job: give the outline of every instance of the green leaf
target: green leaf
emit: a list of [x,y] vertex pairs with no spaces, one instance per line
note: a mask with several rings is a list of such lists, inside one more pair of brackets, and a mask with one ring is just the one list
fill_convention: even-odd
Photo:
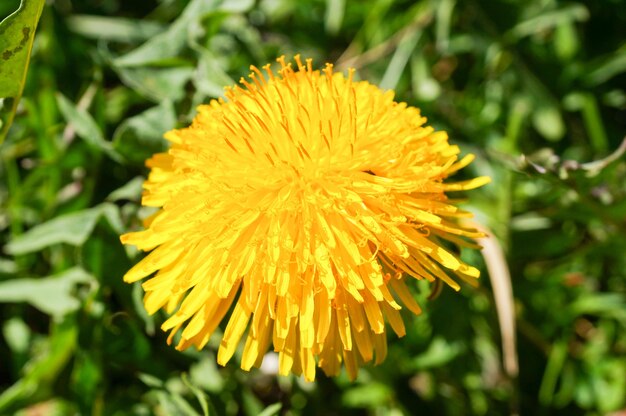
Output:
[[274,416],[278,414],[282,407],[282,403],[278,402],[280,403],[275,403],[268,406],[264,409],[263,410],[258,416]]
[[150,374],[146,373],[137,373],[137,378],[143,382],[145,384],[150,387],[157,388],[162,388],[164,383],[161,379]]
[[392,394],[392,392],[389,387],[381,383],[371,382],[370,383],[351,388],[344,393],[342,399],[343,404],[348,407],[359,408],[372,408],[380,406],[390,401]]
[[185,97],[185,85],[192,77],[194,72],[194,68],[188,67],[158,68],[136,68],[114,67],[123,83],[146,98],[156,103],[160,103],[165,100],[179,101]]
[[450,34],[450,25],[455,5],[455,0],[443,0],[438,3],[436,10],[436,43],[438,51],[445,53],[448,49]]
[[76,284],[81,283],[87,283],[95,280],[92,276],[80,268],[73,268],[56,275],[43,278],[28,278],[16,279],[0,282],[0,302],[8,303],[25,302],[45,313],[54,317],[58,318],[79,308],[80,306],[80,301],[71,295]]
[[118,128],[115,132],[113,142],[115,149],[129,161],[142,164],[149,157],[155,153],[164,151],[166,148],[166,142],[163,138],[164,133],[175,127],[176,123],[176,116],[173,104],[168,99],[157,106],[151,108],[136,116],[126,119]]
[[518,39],[551,29],[563,23],[575,22],[580,21],[586,21],[589,17],[589,11],[583,4],[570,4],[558,10],[550,11],[545,11],[537,15],[519,23],[510,30],[505,36],[514,39]]
[[542,106],[535,110],[532,118],[533,124],[537,131],[545,138],[550,141],[557,141],[563,138],[565,131],[565,126],[559,109],[555,106]]
[[182,379],[185,384],[192,392],[198,400],[202,409],[204,416],[209,416],[209,403],[206,394],[199,388],[191,382],[186,374],[182,374]]
[[57,101],[62,114],[68,123],[71,123],[79,137],[81,137],[87,144],[93,148],[101,150],[112,159],[119,162],[121,161],[121,157],[114,151],[110,142],[106,141],[101,130],[95,121],[87,111],[76,106],[73,103],[60,93],[57,93]]
[[14,414],[10,409],[15,409],[28,402],[33,402],[50,396],[50,391],[54,383],[56,383],[59,375],[73,354],[76,347],[78,335],[78,327],[74,321],[68,318],[58,324],[54,324],[50,336],[43,349],[25,367],[25,374],[17,382],[0,394],[0,414]]
[[402,39],[392,57],[380,83],[380,88],[385,89],[395,89],[406,67],[409,60],[421,37],[422,31],[414,31],[412,32],[408,32]]
[[210,97],[214,97],[221,96],[224,91],[224,87],[234,85],[235,81],[226,73],[217,57],[209,50],[199,45],[192,45],[193,48],[199,55],[197,70],[195,71],[193,81],[198,92]]
[[18,271],[18,267],[15,261],[4,258],[0,258],[0,273],[3,274],[14,274]]
[[571,92],[563,98],[563,104],[564,108],[570,111],[581,111],[592,149],[598,154],[603,154],[609,149],[609,143],[602,117],[597,101],[594,95],[588,92]]
[[191,380],[195,385],[212,393],[218,393],[223,390],[225,382],[217,367],[215,358],[212,353],[207,353],[205,356],[191,367],[189,372]]
[[427,66],[427,63],[422,53],[420,52],[412,54],[410,65],[411,70],[412,92],[422,101],[432,101],[438,98],[441,92],[441,88],[439,84],[432,76]]
[[605,59],[603,59],[601,63],[595,65],[595,67],[589,68],[590,70],[584,79],[590,86],[596,86],[604,83],[608,81],[612,78],[626,72],[626,52],[623,48],[610,55]]
[[163,31],[163,26],[159,23],[150,21],[117,17],[112,17],[85,15],[74,15],[67,18],[66,23],[71,30],[83,36],[94,39],[124,42],[143,41],[150,39],[157,35]]
[[614,359],[598,363],[594,363],[593,372],[593,376],[590,381],[595,394],[597,406],[603,414],[607,414],[613,411],[617,411],[622,408],[626,402],[626,362],[622,359]]
[[219,10],[224,12],[231,13],[243,13],[248,11],[254,6],[255,2],[254,0],[223,0],[221,5],[219,6]]
[[22,0],[18,10],[0,22],[0,143],[2,142],[12,122],[20,98],[23,90],[36,28],[46,0]]
[[103,371],[101,363],[94,356],[94,351],[86,350],[79,350],[74,361],[72,375],[72,381],[73,389],[80,398],[79,400],[89,408],[93,407],[96,398],[103,382]]
[[112,202],[123,200],[127,200],[134,201],[138,202],[141,198],[142,190],[142,186],[145,180],[144,177],[139,176],[132,179],[121,187],[115,190],[108,195],[105,200]]
[[556,27],[554,44],[557,55],[562,61],[567,61],[573,58],[578,51],[580,46],[580,43],[577,34],[575,25],[571,22],[563,22]]
[[111,204],[106,203],[93,208],[56,217],[49,221],[36,226],[15,238],[8,243],[5,248],[6,252],[13,255],[20,255],[38,251],[46,247],[56,244],[64,243],[76,246],[82,245],[91,234],[96,224],[100,218],[104,216],[108,221],[112,228],[117,232],[122,232],[123,228],[117,207]]
[[345,0],[326,0],[326,10],[324,19],[326,32],[332,35],[335,35],[339,33],[342,24],[346,6],[345,4]]
[[12,351],[18,353],[24,353],[28,349],[31,336],[31,331],[21,318],[15,317],[4,322],[3,328],[3,334],[7,344]]
[[626,298],[621,293],[595,293],[593,294],[588,294],[576,300],[568,306],[569,313],[576,317],[583,315],[592,315],[608,317],[613,317],[626,323]]
[[101,214],[106,220],[109,225],[115,233],[120,234],[124,232],[124,225],[121,218],[119,209],[116,205],[108,203],[103,203],[97,207],[101,210]]
[[427,350],[422,354],[414,358],[411,364],[414,369],[424,369],[442,366],[450,362],[462,352],[463,348],[460,343],[450,343],[442,338],[438,337],[433,340]]
[[188,5],[177,20],[170,25],[168,30],[156,36],[127,54],[115,59],[114,65],[118,67],[141,66],[162,61],[168,58],[176,57],[185,45],[188,39],[189,32],[192,22],[196,21],[209,12],[216,10],[220,2],[215,0],[193,0]]
[[555,391],[557,383],[564,365],[567,359],[568,354],[567,345],[564,341],[557,341],[553,345],[548,358],[548,362],[546,368],[539,391],[539,400],[542,404],[547,406],[551,404]]
[[157,391],[156,395],[163,409],[165,414],[187,416],[200,416],[200,414],[178,393],[166,391]]
[[252,392],[250,388],[244,387],[241,392],[241,397],[239,401],[243,415],[248,416],[258,416],[263,410],[263,404],[259,398]]
[[143,321],[145,325],[145,330],[148,335],[153,335],[155,331],[155,319],[153,315],[149,315],[146,310],[144,306],[143,300],[144,292],[139,281],[133,284],[132,295],[132,301],[134,309],[137,314]]

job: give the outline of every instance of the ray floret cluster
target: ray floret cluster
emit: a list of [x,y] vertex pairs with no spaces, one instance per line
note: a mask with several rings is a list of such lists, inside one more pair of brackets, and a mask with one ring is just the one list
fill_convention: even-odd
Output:
[[400,311],[404,308],[418,315],[421,311],[407,285],[414,279],[440,280],[459,291],[458,279],[474,285],[480,273],[445,247],[450,244],[473,247],[481,234],[458,221],[472,215],[450,202],[445,192],[473,189],[490,181],[486,176],[450,184],[443,180],[472,161],[472,154],[459,159],[460,148],[449,144],[447,134],[427,126],[418,108],[395,102],[393,92],[353,78],[353,69],[346,76],[327,63],[323,70],[314,70],[310,58],[303,63],[298,55],[294,65],[279,57],[280,68],[275,73],[268,64],[260,70],[252,66],[249,80],[241,79],[241,85],[226,89],[225,98],[200,106],[191,126],[165,133],[171,148],[148,159],[149,175],[141,204],[160,209],[145,221],[144,230],[122,235],[122,242],[151,252],[124,276],[126,283],[144,279],[145,307],[150,315],[163,308],[169,316],[161,328],[170,332],[169,343],[178,335],[176,349],[203,348],[222,320],[227,322],[218,352],[217,362],[225,366],[244,339],[240,366],[246,370],[260,365],[270,346],[278,353],[280,374],[303,374],[308,381],[315,378],[317,365],[328,375],[338,375],[343,364],[352,380],[363,362],[383,362],[387,352],[386,323],[400,337],[406,333]]

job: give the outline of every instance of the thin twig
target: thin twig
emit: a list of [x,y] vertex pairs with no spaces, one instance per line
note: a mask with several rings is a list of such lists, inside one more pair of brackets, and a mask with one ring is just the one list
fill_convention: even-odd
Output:
[[493,289],[501,335],[503,355],[503,363],[504,369],[507,375],[512,378],[516,378],[519,372],[517,351],[516,346],[516,324],[514,306],[514,301],[510,273],[503,250],[497,239],[486,227],[477,224],[477,228],[488,236],[480,241],[483,247],[482,253],[486,263]]
[[602,159],[590,162],[584,163],[580,165],[581,168],[587,171],[592,175],[599,172],[613,162],[619,159],[626,151],[626,138],[625,136],[620,145],[614,152]]

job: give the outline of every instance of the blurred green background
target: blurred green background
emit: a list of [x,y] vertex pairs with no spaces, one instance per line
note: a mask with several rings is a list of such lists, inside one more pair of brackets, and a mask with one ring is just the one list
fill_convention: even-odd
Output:
[[[48,0],[36,33],[26,85],[12,126],[0,150],[0,414],[41,415],[259,415],[503,415],[626,415],[626,160],[619,148],[626,133],[626,1],[488,0],[395,1],[389,0],[224,0]],[[141,305],[141,284],[125,285],[121,277],[140,255],[121,246],[117,235],[138,225],[144,211],[139,205],[145,158],[164,148],[163,132],[190,124],[197,105],[222,94],[222,87],[247,74],[249,64],[261,65],[298,52],[315,59],[316,67],[329,60],[341,68],[356,67],[358,77],[396,91],[398,100],[420,107],[434,127],[448,131],[452,141],[479,158],[462,176],[491,175],[493,183],[470,193],[467,205],[497,237],[498,245],[485,252],[463,252],[464,259],[484,269],[481,288],[464,287],[459,295],[446,287],[434,298],[428,285],[414,284],[415,294],[426,311],[419,317],[406,316],[408,335],[400,340],[390,334],[389,358],[380,366],[366,366],[353,384],[344,376],[331,380],[319,372],[315,383],[273,375],[272,366],[245,374],[234,359],[226,369],[215,365],[216,336],[206,350],[180,353],[167,346],[159,327],[164,315],[147,316]],[[510,335],[511,325],[500,325],[487,265],[509,271],[515,300],[498,299],[515,310],[516,340]],[[519,375],[503,366],[501,334],[518,349]],[[0,20],[18,8],[19,0],[1,0]],[[494,273],[494,282],[507,283],[506,273]],[[11,113],[7,99],[0,112]]]

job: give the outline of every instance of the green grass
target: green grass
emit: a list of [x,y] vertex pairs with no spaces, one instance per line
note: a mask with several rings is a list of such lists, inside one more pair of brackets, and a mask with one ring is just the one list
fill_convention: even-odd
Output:
[[[0,150],[0,408],[0,414],[185,415],[260,415],[325,415],[500,414],[599,415],[626,410],[626,157],[616,152],[626,135],[626,1],[618,0],[576,2],[530,0],[419,1],[173,0],[54,0],[44,7],[35,37],[24,92],[17,106],[22,79],[6,77],[8,64],[0,61],[0,118],[6,128],[16,114]],[[147,316],[143,308],[141,286],[122,283],[122,274],[139,259],[139,254],[120,245],[118,234],[137,227],[144,212],[139,204],[145,158],[165,148],[162,132],[191,123],[197,105],[222,94],[222,87],[247,74],[249,64],[261,65],[298,52],[315,59],[317,67],[330,60],[341,68],[356,67],[358,77],[396,91],[397,99],[419,107],[434,127],[448,131],[452,141],[479,157],[464,175],[490,175],[493,183],[470,193],[467,205],[496,236],[505,253],[514,295],[519,377],[504,370],[496,302],[481,254],[463,251],[463,256],[483,269],[482,285],[477,290],[465,285],[459,295],[444,287],[439,297],[427,301],[431,287],[415,283],[415,294],[426,312],[417,318],[407,317],[407,337],[389,336],[389,356],[381,366],[366,366],[353,384],[344,376],[331,380],[319,372],[315,383],[253,371],[239,371],[235,359],[226,369],[215,365],[216,336],[205,350],[180,353],[167,346],[159,327],[164,315]],[[0,2],[0,20],[18,8],[19,0]],[[0,29],[0,47],[13,40]]]

